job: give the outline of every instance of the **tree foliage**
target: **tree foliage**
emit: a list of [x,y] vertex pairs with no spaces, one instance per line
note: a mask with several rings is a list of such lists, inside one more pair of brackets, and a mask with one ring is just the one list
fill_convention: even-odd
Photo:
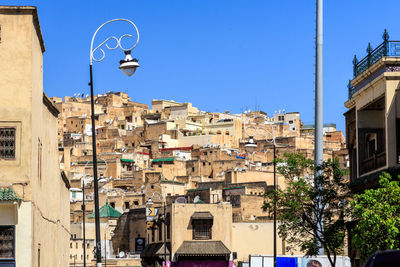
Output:
[[[345,223],[350,215],[350,200],[351,194],[347,180],[343,178],[343,172],[340,168],[337,160],[323,162],[321,166],[315,167],[314,162],[299,154],[285,154],[284,158],[277,161],[277,169],[285,178],[285,183],[286,187],[280,189],[268,191],[266,195],[263,208],[270,212],[274,212],[274,204],[276,200],[277,212],[277,218],[280,222],[278,229],[280,237],[284,238],[288,244],[288,251],[298,246],[307,256],[318,255],[319,246],[323,247],[332,266],[336,265],[336,255],[342,252],[346,229]],[[322,174],[315,176],[316,170],[318,174],[323,170]]]
[[360,250],[361,256],[364,260],[375,252],[390,249],[400,249],[399,235],[400,231],[400,188],[398,180],[394,181],[388,173],[382,173],[379,182],[379,188],[375,189],[369,189],[360,194],[356,194],[351,204],[354,210],[353,212],[354,218],[357,222],[355,227],[352,232],[353,234],[353,245]]

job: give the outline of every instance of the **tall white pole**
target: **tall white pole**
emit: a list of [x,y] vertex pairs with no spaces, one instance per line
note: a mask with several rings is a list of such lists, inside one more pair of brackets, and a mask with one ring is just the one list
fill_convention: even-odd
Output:
[[[320,166],[323,161],[323,0],[316,0],[316,45],[315,84],[315,153],[315,165]],[[317,241],[317,245],[320,247],[319,251],[319,255],[324,255],[324,250],[320,242]],[[321,209],[321,203],[322,199],[318,198],[316,202],[316,209]],[[318,228],[320,234],[323,227],[321,216],[321,223]],[[322,175],[322,170],[315,173],[315,177]]]

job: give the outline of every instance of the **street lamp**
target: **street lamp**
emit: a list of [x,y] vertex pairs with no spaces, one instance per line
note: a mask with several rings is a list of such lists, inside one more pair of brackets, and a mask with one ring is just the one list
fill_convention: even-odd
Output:
[[[264,128],[265,127],[249,125],[246,130],[246,126],[244,123],[244,130],[245,134],[249,136],[249,141],[245,143],[245,148],[250,151],[254,151],[257,147],[256,143],[254,140],[253,136],[248,134],[247,129],[254,129],[255,133],[259,135],[263,135],[258,131],[263,130],[266,135],[266,142],[269,142],[273,144],[273,170],[274,176],[273,181],[274,191],[275,193],[277,189],[276,168],[276,146],[274,128],[274,124],[270,122],[265,121],[264,125],[271,125],[271,132]],[[274,197],[274,203],[273,226],[273,241],[274,245],[273,249],[274,259],[274,267],[276,267],[277,250],[277,246],[276,220],[277,215],[276,212],[276,197]],[[270,137],[270,139],[267,138]]]
[[[83,176],[81,181],[82,185],[82,207],[81,205],[83,216],[83,255],[84,257],[83,262],[83,266],[86,267],[86,239],[85,220],[86,214],[85,195],[85,189],[86,181],[85,183],[86,175],[86,171],[88,164],[92,163],[94,162],[87,161],[84,167],[84,176]],[[106,163],[106,168],[104,172],[105,173],[107,173],[108,167],[107,161],[104,160],[105,165]],[[100,160],[102,159],[100,158],[99,158]]]
[[160,185],[155,184],[151,184],[150,188],[154,190],[154,186],[158,187],[161,193],[154,191],[150,194],[152,195],[148,194],[148,193],[145,186],[142,186],[142,189],[144,189],[145,196],[147,196],[148,198],[145,205],[151,207],[154,203],[152,199],[156,196],[157,196],[159,200],[162,200],[163,204],[163,216],[162,220],[163,224],[164,244],[164,255],[163,259],[164,261],[163,265],[164,267],[167,263],[167,258],[166,247],[167,243],[166,241],[167,237],[166,232],[166,222],[167,224],[166,215],[166,198],[165,194],[162,193],[163,190]]
[[[102,24],[95,32],[91,40],[90,53],[90,63],[89,67],[90,71],[90,77],[91,105],[92,134],[93,163],[94,191],[94,202],[95,222],[96,244],[96,259],[97,267],[101,267],[101,248],[100,229],[99,206],[97,171],[96,146],[96,137],[94,105],[93,80],[93,71],[92,69],[93,61],[98,62],[102,61],[105,56],[105,52],[101,47],[104,45],[107,49],[112,50],[119,48],[125,52],[125,59],[120,62],[120,68],[126,75],[130,76],[134,74],[138,66],[139,68],[138,60],[131,57],[131,51],[137,46],[139,39],[139,33],[137,27],[132,21],[125,19],[113,19]],[[134,38],[132,34],[125,34],[118,38],[114,36],[110,36],[93,49],[94,40],[99,30],[106,25],[117,21],[127,22],[133,26],[136,33],[137,39],[134,45],[128,48],[124,48],[121,43],[121,40],[126,37]],[[101,52],[101,58],[95,58],[94,53],[98,48]],[[116,46],[111,47],[106,43],[110,40],[116,41]]]

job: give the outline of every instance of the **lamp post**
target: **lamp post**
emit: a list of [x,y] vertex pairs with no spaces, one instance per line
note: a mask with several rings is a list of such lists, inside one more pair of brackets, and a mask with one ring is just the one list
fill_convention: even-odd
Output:
[[[128,77],[135,73],[137,67],[139,67],[138,60],[131,57],[131,50],[137,46],[139,39],[139,33],[135,24],[129,20],[125,19],[113,19],[102,24],[95,32],[91,40],[90,53],[90,62],[89,66],[90,74],[90,78],[91,108],[92,132],[93,167],[94,185],[94,200],[95,222],[96,244],[96,259],[97,267],[101,267],[101,248],[100,229],[99,206],[97,171],[96,142],[95,115],[94,104],[93,81],[93,61],[98,62],[102,61],[105,56],[105,52],[101,47],[104,45],[107,49],[112,50],[119,48],[125,52],[125,59],[120,61],[120,65],[119,67]],[[126,37],[134,37],[130,34],[125,34],[118,38],[114,36],[110,36],[93,49],[94,40],[99,30],[107,24],[118,21],[127,22],[133,26],[137,36],[137,39],[135,43],[132,47],[126,48],[122,47],[121,40]],[[101,58],[95,58],[94,54],[98,48],[101,52]],[[111,47],[106,43],[110,40],[116,41],[116,45]]]
[[[86,170],[89,163],[92,163],[89,161],[87,161],[84,167],[84,171],[85,171],[84,175],[82,179],[82,205],[81,207],[83,215],[83,259],[83,266],[86,267],[86,239],[85,220],[86,215],[85,196],[85,186]],[[106,166],[105,172],[103,173],[106,173],[108,169],[108,166],[107,161],[104,160],[104,162]]]
[[[276,168],[276,144],[275,140],[274,127],[273,123],[268,123],[270,122],[265,121],[264,125],[271,125],[271,132],[264,128],[265,127],[257,126],[253,126],[251,125],[247,127],[247,128],[254,129],[255,133],[259,135],[263,135],[258,131],[262,130],[265,134],[266,132],[266,142],[272,142],[273,146],[273,183],[274,191],[275,193],[277,189]],[[274,260],[273,258],[274,266],[275,267],[277,266],[277,245],[276,218],[277,217],[276,210],[276,196],[274,199],[273,228],[273,241],[274,245],[273,248],[273,252]],[[254,150],[257,148],[256,142],[254,140],[253,136],[249,135],[246,129],[246,126],[244,123],[244,131],[249,137],[249,141],[245,144],[245,148],[247,149]],[[272,137],[269,140],[268,137]]]
[[[154,190],[151,195],[146,193],[148,192],[146,190],[145,192],[145,196],[148,196],[148,200],[146,202],[146,206],[147,206],[151,207],[154,203],[152,199],[156,195],[158,195],[158,197],[161,201],[162,198],[163,206],[163,217],[162,221],[163,223],[164,245],[164,256],[163,258],[164,262],[163,266],[165,266],[167,264],[166,241],[167,236],[166,233],[166,222],[167,224],[166,217],[166,198],[165,194],[155,192]],[[157,186],[160,190],[161,193],[162,191],[162,190],[161,186],[155,184],[151,184],[151,189],[154,189],[154,186]]]

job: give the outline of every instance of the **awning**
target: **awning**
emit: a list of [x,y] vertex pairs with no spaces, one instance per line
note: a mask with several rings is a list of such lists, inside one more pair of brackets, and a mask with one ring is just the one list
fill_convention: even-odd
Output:
[[136,162],[134,160],[130,159],[120,159],[122,163],[123,162]]
[[197,219],[211,219],[212,221],[213,217],[213,216],[210,212],[206,211],[207,212],[194,212],[192,216],[191,217],[192,220]]
[[173,162],[174,160],[174,158],[172,157],[170,158],[163,158],[153,159],[152,162]]
[[17,201],[22,199],[20,198],[19,198],[15,192],[12,188],[13,187],[0,187],[0,201]]
[[178,249],[175,254],[178,256],[226,256],[231,254],[230,250],[220,241],[184,241],[180,247]]

